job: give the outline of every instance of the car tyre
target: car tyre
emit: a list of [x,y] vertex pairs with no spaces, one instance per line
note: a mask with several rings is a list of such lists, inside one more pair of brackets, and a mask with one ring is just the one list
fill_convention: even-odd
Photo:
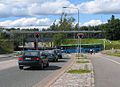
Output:
[[49,62],[47,62],[46,67],[49,67]]
[[58,62],[58,59],[54,60],[57,62]]
[[45,64],[41,63],[40,68],[42,71],[44,69],[44,65]]
[[62,55],[60,55],[60,59],[62,59]]
[[23,70],[23,66],[19,66],[19,69],[22,70]]

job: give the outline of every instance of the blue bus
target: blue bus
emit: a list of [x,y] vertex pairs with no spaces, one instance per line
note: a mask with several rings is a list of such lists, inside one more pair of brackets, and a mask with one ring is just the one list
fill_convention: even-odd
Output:
[[[86,53],[88,53],[90,50],[91,49],[95,51],[95,52],[99,52],[99,51],[103,50],[103,45],[100,43],[96,43],[92,44],[81,44],[81,52]],[[66,45],[61,45],[61,50],[62,48],[63,52],[72,53],[76,53],[80,51],[80,45],[76,44],[64,44]]]

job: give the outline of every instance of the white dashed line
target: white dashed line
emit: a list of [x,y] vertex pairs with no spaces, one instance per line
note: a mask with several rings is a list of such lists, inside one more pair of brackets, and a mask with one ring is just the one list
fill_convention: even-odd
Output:
[[120,65],[120,62],[118,62],[114,60],[107,58],[106,59],[108,60],[115,63]]

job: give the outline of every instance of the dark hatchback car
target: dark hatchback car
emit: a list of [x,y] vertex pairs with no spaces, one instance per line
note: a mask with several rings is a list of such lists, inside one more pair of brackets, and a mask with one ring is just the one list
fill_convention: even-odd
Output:
[[52,50],[48,50],[44,51],[47,56],[48,60],[51,62],[57,62],[58,61],[58,57],[56,53]]
[[32,50],[30,51],[24,51],[22,55],[21,56],[20,55],[18,59],[19,69],[23,69],[25,65],[26,66],[35,67],[41,67],[39,68],[44,69],[45,65],[47,68],[49,66],[49,62],[47,56],[42,52],[38,50]]
[[62,55],[62,51],[59,49],[54,49],[55,53],[57,54],[58,58],[62,59],[63,58]]

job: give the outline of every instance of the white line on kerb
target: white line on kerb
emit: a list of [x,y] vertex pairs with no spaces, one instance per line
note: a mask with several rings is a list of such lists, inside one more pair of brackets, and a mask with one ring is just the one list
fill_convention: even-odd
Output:
[[115,63],[120,65],[120,62],[118,62],[114,60],[107,58],[106,59],[108,60]]

